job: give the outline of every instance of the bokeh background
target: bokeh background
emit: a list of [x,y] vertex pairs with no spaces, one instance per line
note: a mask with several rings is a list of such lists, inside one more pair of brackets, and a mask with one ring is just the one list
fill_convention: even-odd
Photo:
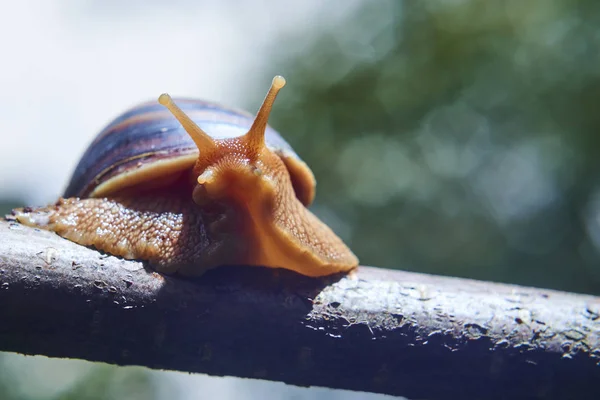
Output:
[[[425,2],[395,0],[328,2],[313,0],[290,3],[267,0],[249,2],[121,0],[0,1],[0,146],[0,213],[18,205],[41,205],[57,199],[84,148],[107,122],[130,106],[167,91],[174,95],[198,97],[256,111],[274,74],[283,74],[289,82],[277,101],[271,121],[312,168],[319,182],[314,211],[347,241],[365,265],[506,282],[600,295],[600,3],[596,0],[432,0]],[[331,398],[343,399],[368,398],[363,394],[323,389],[302,389],[276,383],[163,372],[0,353],[0,399],[179,399],[216,398],[255,399],[267,396],[301,399]]]

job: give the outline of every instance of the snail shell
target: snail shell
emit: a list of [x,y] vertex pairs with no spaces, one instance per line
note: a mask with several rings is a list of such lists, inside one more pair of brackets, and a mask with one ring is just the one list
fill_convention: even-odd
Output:
[[307,209],[315,196],[315,181],[312,172],[281,136],[267,124],[272,105],[285,80],[277,75],[255,119],[248,113],[200,100],[174,99],[162,94],[158,103],[145,103],[122,114],[99,133],[82,157],[62,198],[53,205],[36,209],[19,209],[12,211],[17,220],[25,224],[50,230],[81,245],[92,246],[114,255],[146,261],[159,272],[197,276],[209,269],[223,265],[247,265],[289,269],[308,276],[321,276],[353,269],[359,263],[353,253],[332,231]]

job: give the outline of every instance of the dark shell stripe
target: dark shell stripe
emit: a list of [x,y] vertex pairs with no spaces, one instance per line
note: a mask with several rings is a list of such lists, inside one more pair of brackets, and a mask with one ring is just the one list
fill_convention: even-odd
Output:
[[[241,116],[245,118],[253,119],[253,115],[245,111],[225,107],[219,104],[206,101],[182,98],[175,98],[174,100],[181,109],[185,111],[194,110],[217,111],[221,114],[227,114],[235,116]],[[108,127],[119,124],[124,121],[133,117],[147,113],[161,112],[168,111],[156,101],[150,101],[134,107],[116,118]]]
[[[110,123],[94,140],[82,157],[65,192],[63,197],[86,197],[99,184],[133,164],[145,163],[175,155],[184,155],[194,153],[198,151],[194,143],[179,123],[164,107],[157,103],[145,103],[126,112]],[[199,100],[181,99],[173,99],[180,108],[212,137],[219,139],[240,136],[248,130],[255,117],[245,112],[224,108],[214,103]],[[266,133],[266,144],[270,149],[282,151],[291,156],[297,157],[290,145],[274,130],[268,126]]]

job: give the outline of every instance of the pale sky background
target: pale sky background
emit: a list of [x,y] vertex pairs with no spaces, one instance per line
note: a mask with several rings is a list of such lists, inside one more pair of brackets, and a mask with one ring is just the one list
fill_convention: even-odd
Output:
[[[164,91],[177,96],[199,97],[239,107],[244,99],[254,95],[256,104],[263,98],[273,75],[286,73],[270,66],[269,54],[290,52],[281,38],[306,33],[307,40],[320,29],[340,23],[362,1],[327,2],[312,0],[291,3],[268,0],[245,2],[176,1],[170,2],[105,0],[1,1],[0,26],[0,88],[0,142],[3,147],[0,157],[0,199],[21,199],[33,206],[54,201],[62,192],[80,156],[96,134],[114,117],[139,102],[156,98]],[[283,384],[243,379],[210,377],[169,372],[155,372],[156,378],[164,381],[164,396],[170,400],[206,398],[243,399],[271,397],[303,399],[315,398],[346,399],[384,398],[384,396],[320,389],[297,388]],[[47,394],[62,390],[94,364],[89,363],[10,355],[3,359],[4,368],[10,368],[24,394]],[[247,89],[254,90],[262,85],[265,91],[248,94]]]

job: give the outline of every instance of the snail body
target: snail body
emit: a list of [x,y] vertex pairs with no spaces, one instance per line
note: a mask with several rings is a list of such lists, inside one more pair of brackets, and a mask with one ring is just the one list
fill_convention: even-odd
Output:
[[184,99],[174,100],[162,94],[158,103],[145,103],[126,112],[109,124],[94,140],[82,157],[63,196],[53,205],[36,209],[13,209],[14,218],[24,224],[50,230],[81,245],[91,246],[120,257],[146,261],[159,272],[197,276],[209,269],[224,265],[247,265],[289,269],[308,276],[321,276],[353,270],[359,261],[335,233],[307,209],[315,196],[315,181],[312,172],[281,136],[266,124],[274,101],[285,80],[281,77],[276,77],[255,119],[250,114],[203,101]]

